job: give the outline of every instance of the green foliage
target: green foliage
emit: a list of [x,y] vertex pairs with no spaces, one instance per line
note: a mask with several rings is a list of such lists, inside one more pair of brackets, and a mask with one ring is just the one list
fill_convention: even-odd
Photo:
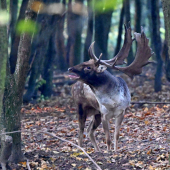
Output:
[[9,14],[6,10],[0,10],[0,25],[7,25],[10,19]]
[[35,33],[34,34],[38,32],[39,29],[38,26],[35,21],[31,20],[20,20],[17,25],[16,30],[17,34],[26,33],[33,35],[31,34]]
[[49,100],[49,97],[44,97],[46,96],[42,95],[37,99],[37,102],[41,102],[47,100]]
[[36,89],[40,88],[43,84],[46,84],[46,80],[42,79],[41,79],[36,82],[37,83],[36,88]]
[[100,12],[109,11],[116,9],[118,6],[122,4],[122,0],[104,0],[106,1],[100,0],[94,0],[94,7],[96,11],[100,13]]

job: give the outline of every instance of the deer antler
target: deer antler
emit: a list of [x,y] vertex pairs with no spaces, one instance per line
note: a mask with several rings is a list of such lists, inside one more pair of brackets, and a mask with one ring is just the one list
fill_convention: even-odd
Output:
[[[134,33],[135,38],[133,40],[131,34],[131,29],[130,25],[127,29],[126,25],[124,25],[125,29],[125,36],[124,43],[122,48],[117,55],[113,58],[109,60],[101,60],[101,54],[99,59],[97,58],[93,52],[94,41],[89,48],[89,54],[90,58],[94,59],[97,64],[100,64],[98,63],[105,65],[110,68],[119,70],[123,72],[133,79],[133,76],[136,75],[141,74],[142,70],[142,67],[150,63],[152,63],[147,60],[153,55],[152,49],[148,46],[149,40],[150,39],[147,39],[142,26],[141,29],[141,33]],[[125,67],[120,67],[114,65],[120,65],[124,64],[124,61],[126,57],[127,59],[130,49],[131,45],[134,40],[138,41],[137,42],[137,50],[136,55],[134,60],[129,66]]]
[[117,69],[123,72],[133,79],[133,76],[136,75],[141,74],[142,72],[142,67],[150,63],[152,63],[147,60],[155,53],[153,53],[151,48],[148,46],[149,40],[146,36],[143,30],[143,27],[141,27],[141,34],[139,33],[134,32],[136,33],[134,33],[135,39],[137,42],[137,50],[136,55],[134,60],[129,66],[125,67],[121,67],[113,66]]
[[[126,57],[127,59],[130,49],[130,48],[134,39],[132,39],[131,30],[130,24],[128,28],[127,28],[125,24],[124,26],[125,30],[125,34],[124,43],[122,48],[117,55],[113,58],[109,60],[100,60],[100,63],[106,65],[108,67],[113,67],[115,65],[121,65],[125,63],[124,61]],[[89,49],[88,53],[89,53],[90,58],[95,60],[97,62],[99,60],[95,55],[93,52],[93,47],[95,42],[94,42],[90,45]]]

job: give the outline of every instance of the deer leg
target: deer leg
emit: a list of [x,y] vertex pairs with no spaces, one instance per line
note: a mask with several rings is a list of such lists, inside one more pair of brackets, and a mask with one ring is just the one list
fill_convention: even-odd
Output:
[[119,133],[121,126],[122,120],[123,122],[124,114],[124,110],[119,116],[115,118],[115,127],[114,142],[114,151],[117,151],[118,145]]
[[78,107],[78,114],[79,128],[79,133],[78,144],[81,148],[82,147],[82,143],[84,130],[85,126],[86,116],[85,112],[82,106],[82,104],[79,104]]
[[96,140],[94,136],[94,132],[100,124],[101,122],[101,114],[96,114],[98,115],[94,115],[94,116],[93,120],[92,120],[90,125],[88,129],[88,134],[90,139],[92,143],[95,148],[96,151],[100,151],[100,150],[96,142]]
[[111,147],[110,133],[109,130],[109,120],[107,119],[107,115],[103,116],[104,118],[102,120],[103,128],[105,133],[107,148],[107,150],[110,151]]

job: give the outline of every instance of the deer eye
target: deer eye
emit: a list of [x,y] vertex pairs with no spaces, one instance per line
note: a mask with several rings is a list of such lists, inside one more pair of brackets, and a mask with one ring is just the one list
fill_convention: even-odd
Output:
[[86,69],[90,69],[92,68],[88,66],[87,68],[86,66]]

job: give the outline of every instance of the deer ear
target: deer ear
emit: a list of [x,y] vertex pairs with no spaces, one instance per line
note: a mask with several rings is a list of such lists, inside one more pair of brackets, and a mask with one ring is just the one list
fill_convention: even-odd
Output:
[[105,71],[107,68],[105,65],[100,65],[98,66],[96,71],[98,72],[96,73],[101,73]]

